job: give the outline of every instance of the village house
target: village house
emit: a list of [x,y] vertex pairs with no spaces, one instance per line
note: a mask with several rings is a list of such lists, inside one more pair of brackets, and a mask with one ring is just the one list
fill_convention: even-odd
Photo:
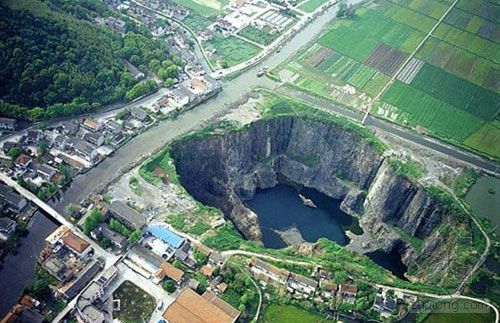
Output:
[[385,297],[385,298],[381,295],[377,295],[375,298],[373,308],[376,311],[380,313],[381,317],[385,318],[389,318],[396,309],[397,307],[397,303],[395,299],[389,297]]
[[16,119],[0,117],[0,129],[5,130],[15,130],[17,125],[17,123]]
[[18,147],[20,147],[18,143],[9,141],[7,141],[3,143],[2,149],[4,153],[5,154],[7,155],[10,151],[12,149]]
[[62,287],[57,291],[62,294],[63,294],[66,299],[71,299],[76,296],[79,292],[85,288],[89,283],[97,274],[97,273],[103,269],[103,265],[98,259],[93,259],[90,264],[85,267],[82,272],[80,272],[77,278],[68,284]]
[[121,250],[125,249],[128,244],[127,238],[119,233],[111,229],[107,223],[101,223],[89,233],[94,240],[99,240],[103,238],[107,238],[115,248]]
[[185,273],[182,270],[175,267],[171,264],[167,262],[163,262],[158,269],[154,274],[160,281],[166,278],[173,280],[176,284],[178,287],[182,283],[185,277]]
[[145,123],[149,118],[148,114],[143,110],[139,108],[133,108],[131,111],[131,117],[143,123]]
[[111,145],[116,148],[117,147],[119,146],[125,141],[126,137],[122,132],[117,132],[112,138],[110,142]]
[[118,273],[118,267],[112,266],[106,270],[98,280],[91,283],[82,293],[78,298],[76,305],[77,312],[76,315],[84,322],[100,323],[106,321],[106,309],[102,308],[101,303],[106,290]]
[[171,91],[172,97],[176,104],[177,104],[182,107],[187,105],[191,102],[194,95],[194,94],[182,84],[175,88]]
[[348,284],[341,284],[339,288],[339,294],[342,301],[345,302],[353,304],[355,302],[357,291],[357,286]]
[[212,252],[211,252],[208,259],[208,263],[213,266],[222,266],[224,263],[224,258],[221,253],[214,251]]
[[112,216],[120,222],[129,228],[133,230],[142,228],[146,223],[146,218],[128,205],[121,201],[114,201],[111,205],[109,210]]
[[121,131],[122,129],[122,125],[116,121],[112,119],[109,119],[105,124],[106,129],[110,132],[114,134],[115,134]]
[[7,208],[14,212],[21,212],[25,209],[28,204],[27,200],[16,192],[15,192],[8,186],[0,182],[0,201],[4,202]]
[[[13,220],[7,217],[0,217],[0,238],[3,240],[7,240],[9,236],[15,232],[16,226],[16,221]],[[6,237],[5,238],[5,239],[2,238]]]
[[277,267],[267,263],[257,258],[253,257],[250,262],[250,268],[253,274],[256,279],[263,280],[262,278],[267,277],[266,281],[273,283],[284,285],[286,284],[290,274],[290,272],[286,270],[281,269]]
[[60,282],[65,283],[74,277],[74,274],[63,261],[56,256],[49,256],[42,264],[42,266],[46,271]]
[[125,34],[127,31],[126,23],[123,21],[114,17],[110,16],[105,19],[105,24],[122,34]]
[[334,283],[324,280],[320,280],[320,282],[321,296],[327,299],[334,298],[338,289],[338,286]]
[[85,118],[82,124],[82,127],[90,131],[97,131],[101,128],[101,124],[95,120],[91,118]]
[[75,253],[75,254],[81,258],[87,256],[90,252],[92,249],[89,243],[71,231],[69,231],[61,238],[61,242],[69,249]]
[[27,146],[32,145],[36,145],[41,141],[42,141],[44,137],[42,132],[38,130],[35,130],[29,129],[26,134],[22,137],[21,141],[22,145]]
[[58,171],[54,168],[44,164],[41,164],[37,163],[33,165],[38,175],[39,176],[45,180],[45,181],[52,182],[54,178],[58,173]]
[[84,136],[84,140],[85,140],[91,144],[95,145],[96,147],[100,147],[104,142],[104,135],[99,131],[94,131],[96,132],[86,133]]
[[163,315],[163,317],[166,321],[171,323],[182,322],[190,322],[209,323],[213,322],[224,323],[234,323],[242,313],[221,299],[215,294],[209,291],[200,296],[196,292],[189,288],[184,288],[176,299],[166,310]]
[[62,124],[63,130],[63,134],[69,136],[75,136],[78,132],[79,129],[79,125],[75,123],[71,122],[66,122]]
[[295,273],[290,273],[287,282],[287,287],[293,291],[308,295],[309,296],[313,296],[318,286],[318,282],[317,281]]
[[94,162],[97,158],[98,154],[97,151],[94,146],[86,142],[81,140],[77,140],[75,143],[74,148],[76,154],[89,162]]
[[32,162],[32,158],[29,156],[23,153],[16,158],[15,162],[15,166],[22,169],[26,169],[30,166]]
[[74,143],[72,139],[65,135],[58,135],[54,138],[53,142],[53,146],[61,150],[66,150],[72,148],[74,145]]

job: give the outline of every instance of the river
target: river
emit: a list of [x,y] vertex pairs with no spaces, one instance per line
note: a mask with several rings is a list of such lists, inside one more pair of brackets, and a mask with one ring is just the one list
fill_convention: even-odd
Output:
[[[89,191],[115,178],[122,168],[133,163],[140,158],[165,145],[176,137],[202,126],[211,118],[224,110],[225,106],[237,100],[253,89],[260,86],[272,88],[277,84],[265,77],[259,78],[255,75],[262,66],[274,66],[295,53],[319,34],[335,16],[336,8],[332,7],[326,10],[295,35],[290,41],[285,44],[279,52],[273,54],[260,63],[230,81],[223,82],[221,92],[215,97],[180,115],[177,119],[163,121],[156,126],[137,136],[130,141],[96,167],[86,173],[75,178],[70,186],[66,189],[58,200],[51,203],[54,208],[62,213],[67,203],[78,203],[87,195]],[[16,255],[10,255],[4,260],[4,265],[0,270],[0,285],[2,310],[8,309],[10,304],[14,304],[22,291],[32,277],[37,256],[43,246],[43,241],[46,235],[54,229],[54,224],[49,221],[35,219],[33,223],[32,233],[21,242],[23,246]],[[23,247],[29,245],[29,249]]]
[[29,285],[34,276],[34,270],[36,263],[37,256],[42,250],[44,246],[44,239],[58,226],[44,214],[37,211],[33,216],[29,224],[29,232],[27,236],[22,239],[14,253],[9,253],[4,259],[0,267],[0,317],[3,317],[16,303],[23,291],[25,286]]

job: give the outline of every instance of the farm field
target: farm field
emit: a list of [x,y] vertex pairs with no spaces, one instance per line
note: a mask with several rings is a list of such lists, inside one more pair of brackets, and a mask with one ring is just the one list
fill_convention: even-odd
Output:
[[203,16],[208,17],[217,16],[222,10],[224,6],[228,4],[229,0],[171,0],[174,2],[185,7],[194,11]]
[[267,323],[276,322],[299,323],[305,322],[318,323],[327,322],[327,320],[321,316],[290,305],[283,305],[271,304],[264,310],[262,322]]
[[225,68],[236,65],[247,60],[256,55],[262,50],[258,47],[234,36],[224,37],[215,34],[213,38],[205,42],[205,48],[212,48],[216,50],[213,60],[217,62],[221,67]]
[[304,11],[307,12],[312,12],[327,2],[329,1],[327,0],[307,0],[298,6],[299,9]]
[[410,60],[409,57],[454,1],[432,0],[373,0],[370,5],[358,9],[354,18],[337,20],[310,48],[280,66],[288,71],[288,81],[296,86],[343,104],[362,110],[371,105],[369,99],[377,96],[393,75],[395,80],[372,106],[371,112],[382,118],[386,118],[461,146],[500,159],[500,149],[497,144],[500,140],[500,4],[485,0],[460,0]]
[[271,44],[275,39],[279,37],[279,33],[275,30],[265,30],[264,28],[260,29],[252,26],[248,26],[239,31],[239,35],[245,38],[265,46]]

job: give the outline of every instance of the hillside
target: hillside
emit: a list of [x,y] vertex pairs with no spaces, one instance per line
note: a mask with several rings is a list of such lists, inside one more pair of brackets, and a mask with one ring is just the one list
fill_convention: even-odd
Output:
[[45,119],[76,114],[96,109],[103,105],[124,99],[127,93],[137,82],[124,66],[123,60],[127,59],[135,64],[144,72],[149,71],[148,64],[152,61],[157,61],[155,72],[162,68],[168,69],[172,77],[176,76],[178,58],[170,57],[162,41],[153,39],[147,30],[137,27],[133,22],[127,21],[128,32],[124,37],[114,30],[95,22],[95,17],[105,17],[114,14],[98,1],[90,0],[71,2],[58,0],[42,1],[36,0],[26,1],[5,1],[0,4],[0,45],[2,49],[0,56],[0,97],[4,103],[0,104],[0,115],[20,118],[37,119]]

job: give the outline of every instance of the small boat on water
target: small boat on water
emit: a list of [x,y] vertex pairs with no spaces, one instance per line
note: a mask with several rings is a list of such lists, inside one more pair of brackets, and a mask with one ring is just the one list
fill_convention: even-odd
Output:
[[299,194],[299,196],[301,199],[304,205],[312,208],[317,208],[317,207],[312,200],[307,198],[301,194]]

